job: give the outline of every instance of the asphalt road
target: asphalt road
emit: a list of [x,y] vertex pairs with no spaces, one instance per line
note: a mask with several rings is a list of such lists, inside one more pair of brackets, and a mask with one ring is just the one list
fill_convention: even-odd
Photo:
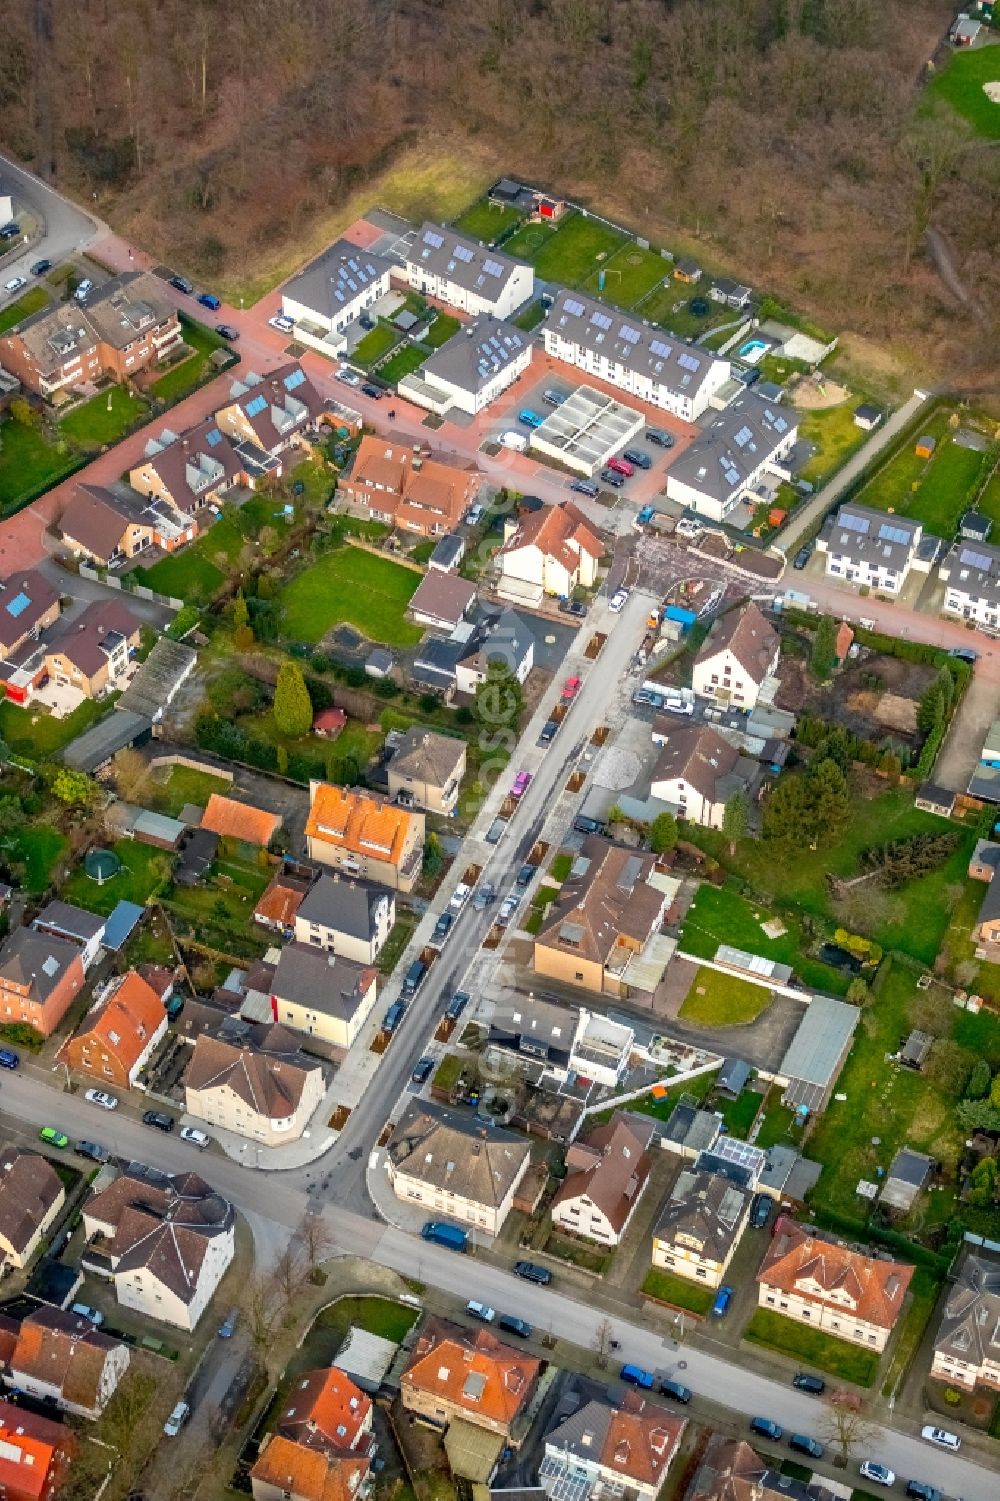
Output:
[[[0,179],[10,185],[16,209],[25,204],[44,225],[43,238],[24,250],[23,254],[4,263],[2,283],[16,275],[30,276],[30,266],[43,257],[56,263],[85,247],[98,233],[98,225],[90,216],[7,157],[0,155]],[[11,300],[4,293],[0,301]]]

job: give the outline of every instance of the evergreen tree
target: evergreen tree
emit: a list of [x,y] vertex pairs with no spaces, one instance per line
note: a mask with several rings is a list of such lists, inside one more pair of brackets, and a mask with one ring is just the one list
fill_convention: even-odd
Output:
[[735,844],[746,837],[749,831],[749,803],[745,793],[738,791],[726,803],[723,817],[722,832],[728,840],[731,856],[735,851]]
[[301,669],[296,662],[286,659],[280,667],[276,685],[273,709],[275,724],[280,734],[291,738],[299,738],[309,732],[312,722],[312,706]]

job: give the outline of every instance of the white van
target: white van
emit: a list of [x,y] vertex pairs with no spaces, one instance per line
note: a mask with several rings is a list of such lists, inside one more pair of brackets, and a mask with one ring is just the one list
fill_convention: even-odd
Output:
[[507,431],[502,434],[500,438],[501,445],[518,452],[526,452],[528,447],[528,439],[526,435],[513,431]]

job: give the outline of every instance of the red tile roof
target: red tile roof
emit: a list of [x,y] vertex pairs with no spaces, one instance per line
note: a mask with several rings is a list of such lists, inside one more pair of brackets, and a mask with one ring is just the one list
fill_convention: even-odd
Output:
[[240,801],[213,792],[203,813],[200,827],[218,835],[266,847],[283,822],[281,816]]
[[51,1494],[55,1476],[73,1450],[75,1442],[71,1431],[61,1423],[37,1416],[29,1411],[6,1401],[0,1401],[0,1495],[18,1501],[24,1498],[42,1498]]
[[126,1076],[131,1072],[165,1019],[164,1005],[159,995],[135,970],[130,970],[110,996],[94,1011],[85,1017],[78,1032],[66,1045],[67,1056],[73,1066],[88,1072],[88,1055],[92,1048],[115,1058]]
[[306,1372],[296,1379],[277,1424],[280,1431],[287,1437],[303,1442],[321,1445],[330,1451],[350,1451],[356,1447],[368,1424],[372,1406],[371,1400],[337,1367]]
[[324,1451],[296,1442],[276,1433],[272,1435],[251,1470],[251,1479],[273,1487],[283,1494],[289,1494],[297,1501],[353,1501],[371,1465],[368,1458],[332,1456]]
[[822,1239],[810,1233],[791,1219],[782,1217],[776,1225],[771,1243],[758,1274],[758,1282],[830,1307],[843,1309],[865,1322],[890,1331],[901,1311],[915,1267],[888,1260],[878,1259],[831,1240]]
[[484,1330],[468,1341],[453,1337],[439,1327],[430,1326],[419,1339],[413,1361],[402,1376],[401,1385],[404,1395],[410,1389],[444,1400],[461,1409],[473,1424],[483,1418],[509,1427],[529,1401],[541,1370],[541,1361],[515,1351]]

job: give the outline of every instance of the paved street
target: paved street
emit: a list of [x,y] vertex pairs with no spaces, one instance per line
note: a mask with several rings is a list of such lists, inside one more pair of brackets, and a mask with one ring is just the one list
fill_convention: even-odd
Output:
[[[34,217],[44,225],[42,236],[19,254],[3,258],[3,282],[18,274],[30,278],[30,266],[41,258],[47,258],[55,264],[86,246],[98,232],[98,225],[93,218],[8,157],[0,154],[0,175],[10,184],[16,209],[25,204]],[[12,300],[0,290],[0,305]]]

